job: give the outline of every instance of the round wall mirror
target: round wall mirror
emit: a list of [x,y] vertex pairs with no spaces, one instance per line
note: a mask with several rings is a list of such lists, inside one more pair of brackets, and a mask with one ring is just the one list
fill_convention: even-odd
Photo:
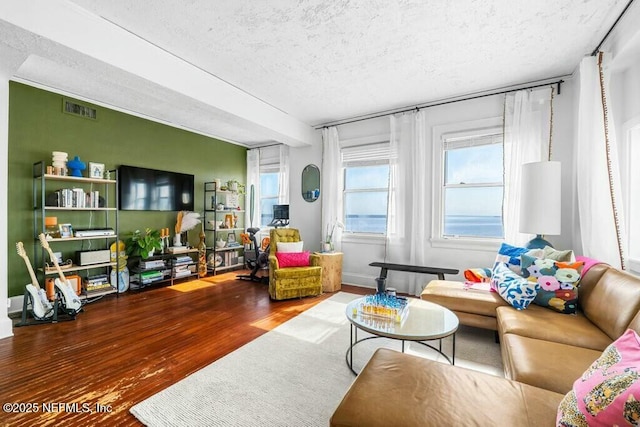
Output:
[[305,167],[302,172],[302,184],[301,186],[302,196],[306,202],[313,202],[319,198],[320,192],[320,173],[319,169],[316,165],[310,164]]

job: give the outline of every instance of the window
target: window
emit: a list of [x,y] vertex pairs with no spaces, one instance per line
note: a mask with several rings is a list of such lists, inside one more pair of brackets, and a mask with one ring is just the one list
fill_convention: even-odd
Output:
[[495,118],[440,127],[434,130],[434,141],[440,141],[438,160],[434,165],[436,181],[439,185],[434,211],[434,236],[438,239],[453,241],[463,239],[470,239],[490,241],[500,239],[504,237],[502,214],[503,198],[503,136],[499,118]]
[[626,206],[626,216],[628,235],[628,256],[629,264],[628,269],[636,274],[640,274],[640,195],[637,190],[640,186],[640,174],[634,172],[633,165],[638,165],[640,161],[640,118],[637,118],[631,125],[627,125],[626,140],[626,149],[628,154],[625,159],[627,163],[624,167],[626,177],[623,177],[627,187],[625,204]]
[[278,185],[279,171],[270,171],[261,169],[260,178],[260,216],[261,214],[260,224],[265,225],[270,224],[273,219],[273,206],[278,204]]
[[[259,149],[259,193],[258,197],[260,213],[259,223],[263,229],[270,225],[273,219],[273,206],[280,204],[288,204],[289,156],[288,147],[283,145],[273,145],[275,146],[264,147]],[[252,178],[257,180],[257,177]]]
[[342,152],[344,171],[344,218],[345,232],[358,233],[386,234],[389,167],[389,146],[388,142],[344,148]]

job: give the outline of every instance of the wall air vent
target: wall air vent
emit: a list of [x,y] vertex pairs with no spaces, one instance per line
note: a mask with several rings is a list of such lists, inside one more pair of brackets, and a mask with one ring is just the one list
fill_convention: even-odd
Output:
[[93,108],[87,106],[81,105],[72,101],[64,99],[63,102],[63,109],[64,113],[70,114],[81,117],[93,120],[97,120],[97,109]]

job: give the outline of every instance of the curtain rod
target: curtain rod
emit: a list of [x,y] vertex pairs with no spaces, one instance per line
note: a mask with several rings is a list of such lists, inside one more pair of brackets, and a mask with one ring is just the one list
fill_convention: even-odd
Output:
[[608,31],[600,42],[590,55],[592,56],[596,56],[599,51],[601,47],[605,42],[609,36],[623,16],[627,11],[633,2],[635,0],[630,0],[620,14]]
[[413,107],[409,107],[395,111],[391,111],[383,113],[375,113],[371,115],[349,119],[346,119],[342,121],[331,122],[321,125],[315,126],[314,129],[318,130],[320,129],[363,121],[388,116],[394,114],[399,114],[411,111],[438,106],[490,96],[509,93],[521,90],[524,90],[547,86],[557,85],[557,94],[560,95],[561,91],[561,85],[565,81],[559,78],[559,80],[516,88],[500,90],[493,92],[474,95],[472,94],[463,98],[459,98],[428,104],[417,105]]
[[276,146],[284,145],[284,143],[273,143],[271,144],[258,146],[252,147],[247,147],[249,150],[254,149],[258,149],[271,147]]

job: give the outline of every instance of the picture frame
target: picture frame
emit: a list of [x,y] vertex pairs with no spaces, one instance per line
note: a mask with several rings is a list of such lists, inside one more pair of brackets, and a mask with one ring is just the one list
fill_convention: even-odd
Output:
[[235,232],[229,232],[227,238],[227,245],[235,244],[236,242],[236,237]]
[[99,179],[103,179],[104,175],[105,165],[101,163],[89,162],[88,175],[89,178]]
[[62,238],[66,238],[73,237],[73,229],[71,224],[67,223],[63,224],[59,224],[59,230],[61,239]]

